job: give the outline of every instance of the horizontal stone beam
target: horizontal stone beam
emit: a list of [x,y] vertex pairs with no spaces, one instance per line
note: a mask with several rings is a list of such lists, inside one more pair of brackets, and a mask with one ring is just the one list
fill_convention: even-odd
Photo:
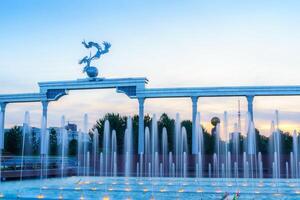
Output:
[[81,79],[73,81],[62,81],[44,82],[40,82],[39,84],[41,93],[45,93],[49,90],[57,89],[70,90],[76,90],[95,89],[101,89],[114,88],[123,87],[136,86],[136,88],[143,89],[148,82],[149,81],[145,78],[128,78],[110,79],[100,78],[97,78],[93,79]]
[[0,95],[0,103],[17,103],[34,102],[39,102],[43,100],[47,100],[47,98],[46,94],[36,93],[26,93],[22,94],[8,94]]
[[144,88],[148,81],[146,78],[122,78],[114,79],[96,78],[94,79],[82,79],[70,81],[61,81],[43,82],[39,83],[40,89],[40,93],[14,94],[10,94],[0,95],[0,103],[13,103],[47,101],[56,101],[61,97],[68,94],[68,91],[73,90],[102,89],[115,88],[117,92],[124,93],[131,98],[168,98],[191,97],[221,97],[244,96],[293,96],[300,95],[300,86],[245,86],[223,87],[191,87],[169,88]]
[[137,90],[137,96],[145,98],[168,98],[189,97],[193,96],[204,97],[219,97],[242,96],[295,96],[300,95],[300,86],[242,86],[240,87],[204,87],[170,88],[147,88],[144,90]]

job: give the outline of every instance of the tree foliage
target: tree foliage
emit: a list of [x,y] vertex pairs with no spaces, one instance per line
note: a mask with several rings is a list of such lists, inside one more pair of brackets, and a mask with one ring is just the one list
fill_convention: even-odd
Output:
[[[162,130],[165,127],[167,131],[168,146],[168,150],[171,151],[175,150],[174,149],[174,138],[173,134],[174,132],[175,120],[170,118],[166,113],[163,113],[160,118],[158,122],[158,123],[159,138],[162,138]],[[162,141],[162,139],[161,140],[158,141]],[[159,145],[162,146],[162,144]]]
[[77,151],[78,143],[76,139],[72,139],[71,141],[70,139],[69,146],[68,150],[69,148],[69,156],[76,156],[77,155]]
[[20,127],[16,126],[14,126],[14,127],[8,130],[5,134],[5,151],[10,154],[15,155],[21,155],[22,147],[22,130]]
[[52,128],[49,133],[50,134],[49,137],[49,155],[53,156],[57,156],[58,154],[58,141],[57,134],[56,130]]
[[[103,146],[104,124],[107,119],[110,124],[110,137],[112,130],[116,130],[117,150],[117,154],[123,154],[124,139],[127,117],[116,113],[107,113],[104,117],[97,120],[93,128],[98,130],[99,134],[99,151],[103,153]],[[5,132],[5,153],[13,155],[21,155],[22,147],[22,127],[15,126]],[[161,150],[162,144],[162,131],[165,126],[167,132],[168,146],[168,150],[174,152],[174,143],[175,120],[171,118],[165,113],[163,113],[158,120],[158,137],[159,147]],[[260,134],[259,130],[255,129],[256,145],[257,152],[261,152],[263,154],[271,154],[274,141],[273,134],[269,137]],[[30,143],[31,147],[31,151],[26,151],[26,155],[30,154],[35,155],[39,155],[40,151],[40,137],[35,130],[31,130],[31,137],[27,136],[25,144]],[[211,155],[215,152],[214,149],[216,139],[214,134],[209,133],[203,126],[204,152],[207,155]],[[282,154],[288,154],[292,151],[293,145],[293,137],[287,132],[280,131],[280,141]],[[49,132],[49,155],[54,156],[58,155],[58,133],[52,128]],[[138,147],[138,129],[139,115],[132,116],[133,134],[133,147],[134,153],[137,153]],[[181,122],[181,126],[185,127],[187,134],[188,151],[191,152],[192,144],[192,122],[189,120],[185,120]],[[77,139],[75,138],[69,141],[69,156],[77,156]],[[239,154],[242,154],[246,149],[247,138],[239,134]],[[152,123],[152,119],[149,115],[145,115],[143,124],[151,130]],[[93,131],[89,132],[92,140],[94,136]],[[230,141],[229,148],[232,152],[232,141]],[[225,143],[221,141],[222,145]],[[211,130],[214,131],[215,127]]]
[[124,135],[126,127],[126,123],[127,117],[123,117],[119,114],[113,113],[108,113],[102,118],[98,120],[94,126],[94,129],[97,129],[99,133],[99,138],[100,152],[103,152],[103,144],[102,146],[104,131],[104,125],[106,120],[108,120],[110,124],[111,131],[114,130],[116,131],[117,149],[119,154],[123,152],[120,151],[123,149],[123,143]]

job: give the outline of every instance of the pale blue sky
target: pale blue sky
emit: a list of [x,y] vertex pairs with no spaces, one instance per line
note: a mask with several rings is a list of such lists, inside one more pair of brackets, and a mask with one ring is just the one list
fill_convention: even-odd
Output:
[[[300,84],[299,76],[300,72],[300,1],[257,1],[237,1],[210,0],[204,1],[171,1],[161,0],[157,1],[125,0],[107,1],[41,0],[1,0],[0,5],[0,93],[34,92],[38,91],[37,82],[55,80],[70,80],[84,77],[78,64],[78,60],[87,53],[80,43],[83,39],[98,41],[106,40],[112,43],[111,53],[105,55],[98,63],[101,75],[107,77],[135,77],[140,76],[149,78],[149,87],[204,86],[243,85],[285,85]],[[137,102],[113,91],[94,91],[74,92],[59,101],[49,105],[49,125],[58,125],[62,114],[68,119],[80,123],[83,113],[90,113],[90,125],[100,116],[107,112],[119,112],[127,115],[137,113]],[[266,132],[273,117],[274,110],[279,108],[282,126],[288,130],[300,129],[300,97],[255,98],[255,119],[257,127]],[[177,112],[181,113],[183,119],[189,119],[191,115],[191,99],[167,99],[163,100],[146,100],[146,114],[168,112],[172,117]],[[225,109],[234,117],[237,107],[237,98],[201,98],[198,104],[205,123],[214,115],[221,116]],[[40,104],[8,105],[6,127],[21,123],[25,110],[31,111],[31,118],[34,125],[38,125],[40,120]],[[242,98],[242,110],[246,109],[246,100]]]

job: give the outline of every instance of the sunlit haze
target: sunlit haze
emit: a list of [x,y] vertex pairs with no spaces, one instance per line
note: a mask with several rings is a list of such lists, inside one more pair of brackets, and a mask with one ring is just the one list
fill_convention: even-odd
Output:
[[[0,76],[0,94],[39,92],[38,82],[49,81],[74,80],[86,77],[77,61],[88,53],[81,43],[82,40],[101,42],[105,40],[112,44],[111,51],[96,62],[101,76],[106,78],[147,77],[149,81],[147,87],[220,86],[300,85],[300,25],[300,1],[258,1],[190,1],[172,0],[142,1],[138,0],[126,1],[84,1],[53,0],[49,1],[27,0],[3,0],[0,4]],[[112,90],[88,90],[84,91],[72,91],[69,95],[49,104],[49,126],[59,126],[60,116],[65,115],[67,120],[77,123],[81,127],[84,113],[88,113],[90,127],[99,118],[109,112],[117,112],[126,115],[138,114],[138,102]],[[267,136],[269,133],[270,125],[275,116],[274,111],[279,109],[280,128],[286,131],[300,130],[300,97],[254,97],[254,118],[256,127]],[[211,130],[210,119],[215,116],[222,118],[224,111],[228,111],[230,127],[237,121],[238,101],[241,100],[241,109],[243,120],[246,115],[247,102],[245,97],[231,97],[229,98],[199,98],[198,110],[201,114],[201,122],[207,129]],[[145,113],[149,115],[166,113],[173,117],[179,112],[182,119],[192,119],[192,103],[190,98],[177,99],[145,99]],[[23,104],[9,104],[7,108],[5,127],[10,127],[22,123],[25,111],[30,111],[32,126],[40,126],[42,108],[40,103],[25,103]]]

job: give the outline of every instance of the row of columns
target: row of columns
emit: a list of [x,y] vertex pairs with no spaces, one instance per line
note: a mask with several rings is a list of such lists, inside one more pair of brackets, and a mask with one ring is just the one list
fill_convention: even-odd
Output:
[[[4,143],[5,125],[5,115],[6,107],[7,103],[0,103],[0,138],[0,150],[1,152],[4,148]],[[41,133],[43,136],[42,135],[42,139],[44,135],[45,136],[47,128],[47,117],[48,105],[48,101],[42,101],[42,122]],[[41,149],[41,153],[43,154],[43,152]]]
[[[139,108],[139,116],[143,116],[143,117],[139,117],[139,127],[138,146],[138,150],[139,154],[143,154],[144,153],[144,106],[145,98],[138,98]],[[193,96],[192,98],[191,96],[192,104],[192,142],[192,152],[195,154],[197,150],[196,135],[196,119],[198,108],[198,96]],[[0,150],[1,152],[4,148],[4,133],[5,115],[6,103],[0,103],[0,109],[1,107],[0,116]],[[48,101],[42,101],[42,125],[41,130],[42,137],[43,139],[46,134],[47,126],[47,121]],[[254,96],[246,96],[248,104],[248,112],[250,116],[251,121],[253,121],[253,102]],[[41,149],[41,154],[45,154],[45,149]],[[48,146],[46,145],[41,145],[44,146]]]
[[[139,106],[139,126],[138,145],[138,150],[139,154],[143,154],[144,152],[144,142],[145,138],[144,131],[145,127],[144,126],[144,106],[145,98],[138,98]],[[191,97],[192,103],[192,152],[193,154],[197,154],[197,147],[196,128],[196,124],[198,108],[198,96],[193,96]],[[246,97],[248,105],[248,110],[249,116],[251,121],[253,121],[253,104],[254,96],[250,95]]]

